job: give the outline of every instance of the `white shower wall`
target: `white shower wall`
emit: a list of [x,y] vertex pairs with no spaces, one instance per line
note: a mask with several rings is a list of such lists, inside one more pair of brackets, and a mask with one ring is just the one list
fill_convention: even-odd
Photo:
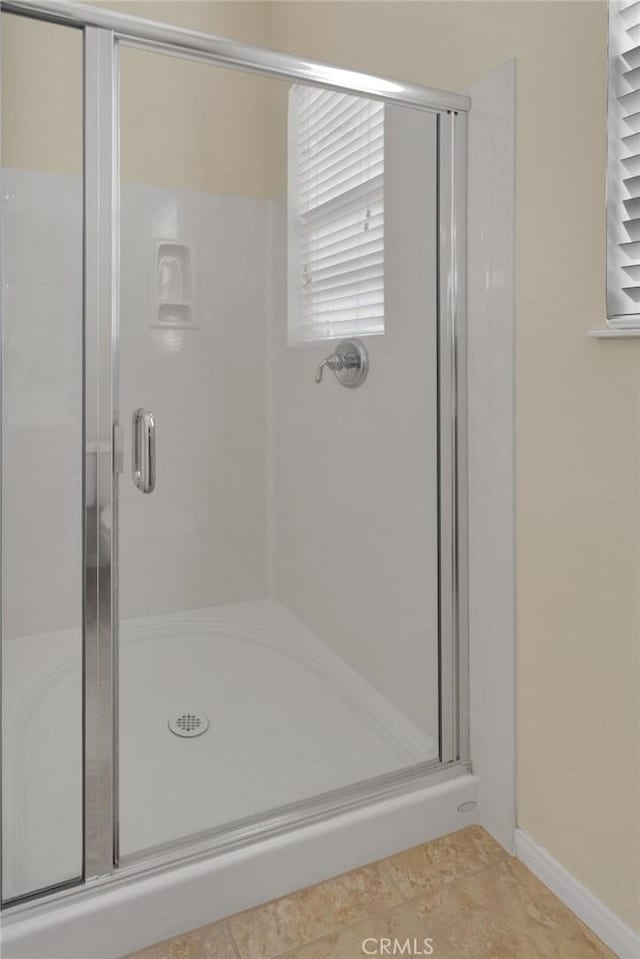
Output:
[[[121,229],[120,370],[120,421],[126,429],[124,472],[120,480],[120,613],[123,618],[265,598],[267,594],[265,291],[265,237],[267,200],[124,184],[122,194]],[[194,305],[198,326],[193,328],[157,328],[156,302],[152,295],[156,240],[175,240],[188,246],[194,258],[196,295]],[[152,495],[142,495],[133,485],[130,472],[130,429],[132,412],[139,407],[152,409],[157,421],[157,483]]]
[[[120,601],[123,618],[264,597],[267,593],[265,406],[265,229],[267,201],[125,184],[122,197],[120,344],[120,420],[125,428],[125,469],[120,481]],[[5,314],[4,511],[4,636],[8,638],[64,629],[80,624],[81,555],[82,423],[81,181],[75,177],[3,169],[5,223]],[[199,327],[185,330],[152,328],[155,314],[151,293],[155,239],[178,237],[197,251]],[[130,416],[137,406],[149,406],[158,418],[158,482],[153,496],[142,496],[130,479]],[[103,525],[110,526],[111,516],[103,511]]]
[[362,387],[344,389],[328,371],[319,385],[313,379],[317,364],[333,350],[337,341],[287,345],[284,202],[274,203],[271,247],[276,263],[272,272],[269,343],[270,412],[271,592],[386,697],[437,740],[438,729],[438,584],[436,208],[436,117],[421,111],[387,105],[385,112],[385,333],[366,337],[371,372]]
[[82,514],[79,507],[82,485],[82,200],[80,178],[2,168],[3,262],[3,451],[3,637],[7,639],[80,625],[82,566],[81,561]]

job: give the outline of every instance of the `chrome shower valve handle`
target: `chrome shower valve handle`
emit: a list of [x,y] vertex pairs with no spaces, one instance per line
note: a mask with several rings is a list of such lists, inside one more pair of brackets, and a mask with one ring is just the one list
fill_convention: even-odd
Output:
[[321,362],[318,367],[315,376],[315,382],[319,384],[322,380],[325,366],[332,371],[336,372],[344,367],[344,359],[336,353],[332,354]]
[[366,378],[369,370],[369,360],[366,348],[360,339],[349,339],[339,342],[333,353],[327,357],[319,364],[315,376],[315,383],[321,383],[325,367],[331,370],[342,385],[349,388],[354,388],[360,386]]

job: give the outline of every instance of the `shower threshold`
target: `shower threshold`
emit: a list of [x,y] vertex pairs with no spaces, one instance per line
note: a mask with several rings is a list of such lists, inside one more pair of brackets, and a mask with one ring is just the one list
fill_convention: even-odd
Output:
[[198,927],[447,834],[478,821],[478,781],[463,762],[426,771],[414,770],[315,799],[303,809],[276,810],[269,820],[232,826],[221,833],[183,847],[161,851],[145,861],[122,867],[111,876],[35,901],[10,908],[3,913],[2,959],[27,959],[35,955],[64,955],[66,959],[117,959],[154,941],[161,941]]

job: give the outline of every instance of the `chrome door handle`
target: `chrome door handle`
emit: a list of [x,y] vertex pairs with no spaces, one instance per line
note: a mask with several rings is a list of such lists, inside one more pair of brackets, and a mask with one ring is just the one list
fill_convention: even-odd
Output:
[[155,418],[151,412],[143,408],[139,408],[133,413],[132,422],[132,475],[135,486],[143,493],[152,493],[155,487]]

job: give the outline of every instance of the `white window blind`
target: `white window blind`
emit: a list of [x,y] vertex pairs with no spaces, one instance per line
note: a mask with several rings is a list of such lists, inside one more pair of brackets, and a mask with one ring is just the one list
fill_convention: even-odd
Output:
[[607,310],[610,326],[640,328],[640,0],[611,0],[609,14],[609,73],[608,140],[607,245]]
[[314,340],[384,332],[384,103],[336,92],[294,85],[289,94],[289,174],[288,181],[289,235],[289,335],[292,340]]

